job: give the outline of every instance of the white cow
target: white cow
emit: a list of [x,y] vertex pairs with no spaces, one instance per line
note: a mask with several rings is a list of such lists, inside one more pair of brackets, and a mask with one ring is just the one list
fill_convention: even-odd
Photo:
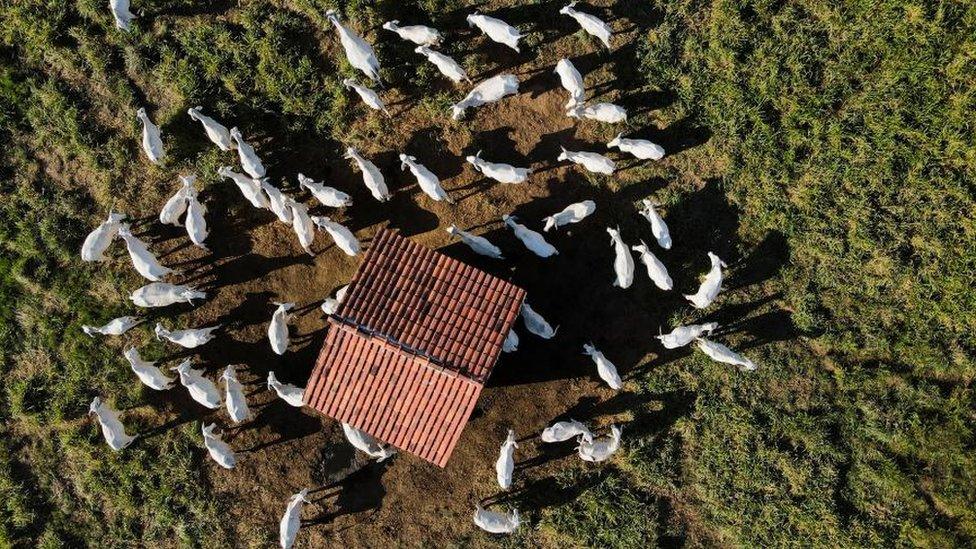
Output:
[[87,235],[83,243],[81,250],[81,257],[83,261],[90,262],[102,261],[106,259],[104,253],[117,235],[122,225],[121,223],[127,216],[122,213],[117,213],[110,211],[107,219]]
[[288,326],[287,325],[290,316],[288,312],[294,307],[294,303],[275,303],[277,307],[272,317],[268,330],[268,337],[273,351],[279,355],[283,355],[287,350],[289,342]]
[[485,510],[479,504],[474,514],[474,522],[478,527],[487,532],[497,534],[510,534],[514,532],[519,528],[520,522],[518,511],[515,509],[509,514]]
[[373,49],[363,38],[345,26],[341,24],[335,11],[330,9],[325,14],[336,29],[348,60],[351,66],[359,70],[371,79],[379,83],[380,79],[379,71],[380,65]]
[[204,243],[209,233],[206,221],[204,216],[207,210],[198,199],[198,195],[196,189],[190,188],[187,194],[187,213],[185,225],[190,240],[197,246],[204,250],[208,250]]
[[609,103],[598,103],[587,106],[583,105],[577,105],[567,110],[567,116],[578,118],[584,118],[606,123],[624,123],[627,119],[627,114],[625,109],[621,106]]
[[524,226],[516,222],[514,216],[503,215],[502,219],[506,226],[512,229],[516,237],[531,251],[538,256],[543,258],[547,258],[559,254],[558,250],[544,239],[543,235]]
[[596,152],[576,151],[571,151],[561,147],[561,152],[557,159],[558,161],[567,160],[582,166],[587,170],[596,173],[608,175],[612,174],[615,169],[615,163],[609,158]]
[[320,307],[324,313],[330,315],[335,314],[341,304],[344,300],[349,288],[349,285],[344,285],[337,290],[334,297],[329,297],[325,299]]
[[588,440],[584,437],[580,442],[578,449],[578,455],[582,460],[590,462],[601,462],[607,460],[615,452],[619,449],[620,445],[622,429],[615,425],[611,427],[611,434],[607,437],[603,437]]
[[576,2],[574,1],[560,9],[560,13],[574,18],[584,31],[600,40],[608,50],[611,49],[610,41],[612,30],[610,26],[604,21],[593,15],[578,11],[574,9]]
[[192,304],[194,299],[205,299],[207,294],[188,285],[177,285],[159,282],[152,282],[137,289],[130,295],[130,299],[136,305],[142,307],[161,307],[179,303],[188,303]]
[[651,252],[649,248],[642,239],[639,245],[632,246],[632,249],[640,254],[641,262],[645,265],[649,277],[660,290],[670,291],[673,287],[673,282],[664,264]]
[[665,150],[661,146],[647,140],[622,138],[622,132],[607,144],[607,149],[617,147],[621,152],[626,152],[641,160],[660,160],[665,154]]
[[565,106],[566,109],[572,109],[584,102],[585,94],[585,88],[582,76],[569,59],[562,58],[557,64],[554,71],[559,77],[561,86],[569,92],[570,97]]
[[310,503],[307,497],[308,489],[304,489],[289,498],[286,511],[282,517],[279,527],[279,541],[281,549],[290,549],[293,545],[301,525],[301,511],[303,503]]
[[456,83],[463,81],[471,82],[466,72],[459,63],[449,56],[431,49],[426,46],[419,46],[413,51],[426,57],[428,61],[435,65],[442,74]]
[[186,387],[192,399],[202,405],[210,409],[218,409],[221,405],[221,397],[220,392],[212,381],[203,376],[203,371],[191,368],[191,359],[187,358],[174,369],[179,375],[181,384]]
[[115,23],[116,28],[122,30],[127,31],[129,30],[132,19],[138,17],[130,12],[130,0],[109,0],[109,4]]
[[550,443],[562,442],[581,436],[585,439],[592,440],[592,435],[589,429],[582,423],[574,420],[562,421],[556,422],[549,426],[541,433],[540,437],[543,442]]
[[440,32],[433,28],[422,25],[418,25],[400,26],[398,20],[393,20],[384,23],[381,28],[394,32],[403,39],[414,43],[420,46],[433,46],[439,44],[443,38]]
[[514,330],[515,329],[510,329],[503,342],[502,351],[508,353],[515,352],[518,348],[519,343],[520,341],[518,335]]
[[225,369],[221,377],[225,385],[225,398],[226,406],[229,416],[236,424],[246,420],[250,417],[250,412],[244,392],[241,384],[237,378],[235,369],[233,365],[228,365]]
[[314,225],[311,218],[308,213],[308,208],[303,204],[297,202],[289,198],[286,202],[291,212],[292,222],[292,226],[304,251],[314,257],[314,253],[311,248],[315,234]]
[[527,330],[531,333],[544,339],[551,339],[559,328],[553,329],[549,323],[526,302],[522,302],[520,312]]
[[267,194],[269,201],[269,207],[279,220],[286,225],[291,225],[293,221],[291,208],[289,206],[290,199],[283,194],[280,190],[265,179],[260,180],[260,187]]
[[237,459],[231,447],[218,436],[214,434],[215,423],[208,424],[202,422],[202,432],[205,446],[210,456],[217,464],[226,469],[232,469],[236,466]]
[[363,175],[364,183],[374,198],[381,202],[388,201],[392,196],[379,169],[370,161],[361,156],[354,147],[348,147],[344,157],[355,161]]
[[387,116],[391,116],[379,94],[373,90],[367,87],[357,83],[354,79],[346,78],[341,82],[346,88],[354,90],[368,107],[384,112]]
[[555,228],[570,224],[577,223],[590,215],[594,212],[596,207],[594,202],[590,200],[586,200],[581,202],[572,204],[568,206],[559,212],[543,219],[544,226],[543,230],[547,232]]
[[584,354],[590,356],[597,367],[599,377],[608,384],[609,387],[615,390],[622,390],[623,384],[615,365],[607,359],[603,353],[597,349],[591,344],[584,344],[583,348]]
[[182,226],[180,219],[187,207],[187,197],[191,187],[195,180],[195,176],[179,176],[181,185],[177,192],[166,201],[160,211],[159,219],[161,223],[176,226]]
[[498,458],[495,465],[496,473],[496,477],[499,485],[503,490],[507,490],[511,487],[514,468],[515,463],[514,458],[514,450],[518,447],[513,430],[509,429],[507,437],[500,449]]
[[160,264],[154,254],[149,251],[146,244],[132,234],[127,224],[123,224],[120,228],[118,234],[124,240],[133,265],[136,271],[145,278],[151,281],[156,282],[167,275],[173,273],[174,271]]
[[399,158],[401,162],[401,171],[409,169],[416,179],[422,191],[435,201],[445,201],[450,204],[454,204],[454,201],[440,185],[440,180],[427,168],[416,161],[416,157],[400,153]]
[[723,278],[722,268],[727,266],[718,256],[711,252],[707,252],[710,260],[711,266],[710,270],[696,293],[684,296],[695,308],[702,309],[707,308],[715,299],[720,291]]
[[274,371],[269,371],[267,382],[268,389],[275,392],[277,396],[293,407],[301,408],[304,404],[303,400],[304,396],[304,389],[291,384],[282,383],[276,377]]
[[611,245],[614,249],[615,253],[614,265],[615,277],[613,286],[625,289],[630,287],[633,281],[635,265],[628,246],[623,242],[618,230],[608,227],[606,230],[611,238]]
[[339,223],[332,221],[329,217],[321,216],[312,216],[313,223],[328,233],[332,238],[338,247],[348,256],[355,256],[359,254],[361,250],[361,244],[350,229]]
[[165,328],[161,323],[157,323],[154,330],[157,340],[165,339],[179,346],[190,349],[198,347],[208,342],[215,337],[213,332],[219,329],[221,325],[217,325],[200,329],[195,329],[177,330],[171,331]]
[[651,224],[652,232],[660,247],[666,250],[671,248],[672,242],[667,224],[656,210],[653,202],[649,199],[643,199],[641,203],[641,208],[640,212]]
[[482,82],[469,92],[465,98],[450,107],[452,119],[459,120],[468,108],[473,108],[497,101],[508,95],[518,93],[519,82],[517,76],[510,74],[496,76]]
[[239,159],[244,170],[253,178],[258,179],[263,178],[266,174],[266,169],[252,146],[243,140],[242,134],[238,128],[235,127],[230,130],[230,134],[236,145],[238,152]]
[[699,349],[712,359],[718,362],[739,366],[741,371],[753,371],[758,368],[751,360],[733,351],[723,344],[699,337],[696,340],[696,344]]
[[680,326],[675,327],[671,332],[653,337],[660,340],[663,346],[667,349],[673,349],[682,347],[690,343],[703,334],[709,334],[718,328],[717,322],[709,322],[709,323]]
[[324,185],[324,183],[315,181],[301,173],[297,176],[300,187],[308,189],[315,198],[325,206],[334,208],[347,207],[352,205],[352,197],[348,194],[331,187]]
[[125,429],[119,418],[119,412],[101,402],[100,397],[95,397],[90,404],[89,414],[95,414],[100,425],[102,433],[107,443],[112,450],[119,451],[131,444],[136,438],[125,433]]
[[469,27],[476,27],[486,35],[493,41],[503,44],[520,53],[518,42],[522,36],[518,29],[499,19],[477,13],[466,16]]
[[158,127],[149,118],[146,112],[145,108],[139,108],[136,113],[137,117],[142,124],[141,141],[144,152],[151,162],[155,164],[160,164],[165,157],[165,152],[161,138],[161,133]]
[[396,450],[390,446],[383,446],[373,437],[367,433],[343,422],[342,427],[345,435],[350,444],[358,450],[363,452],[379,462],[381,462],[395,454]]
[[497,259],[503,259],[502,253],[500,249],[485,238],[462,230],[452,224],[446,229],[447,233],[453,237],[457,237],[465,244],[478,254]]
[[203,114],[201,106],[189,108],[187,112],[192,119],[199,122],[203,125],[205,132],[209,139],[223,151],[229,151],[233,149],[235,145],[227,128],[212,118]]
[[132,370],[141,382],[152,389],[161,391],[170,389],[176,380],[166,375],[161,369],[156,366],[155,362],[143,360],[135,347],[130,347],[123,353],[129,363]]
[[483,173],[484,175],[501,183],[506,184],[516,184],[524,182],[528,177],[531,172],[531,168],[520,168],[507,164],[489,162],[480,158],[481,152],[480,149],[475,156],[466,156],[466,161],[472,165],[476,171]]
[[125,333],[133,327],[143,322],[143,319],[135,316],[123,316],[111,320],[104,325],[99,327],[87,325],[83,325],[82,329],[86,335],[93,337],[97,334],[104,335],[121,335]]
[[223,166],[218,169],[218,175],[232,180],[239,189],[241,193],[254,207],[264,209],[270,209],[269,199],[262,189],[261,182],[246,175],[234,172],[230,166]]

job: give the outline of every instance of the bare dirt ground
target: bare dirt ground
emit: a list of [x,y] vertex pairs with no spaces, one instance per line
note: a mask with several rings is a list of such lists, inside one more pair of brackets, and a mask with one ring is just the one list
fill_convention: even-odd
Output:
[[[186,281],[206,289],[210,297],[197,308],[186,308],[181,326],[225,325],[219,340],[203,348],[195,362],[215,375],[227,364],[236,364],[256,418],[232,428],[222,412],[207,416],[181,392],[169,392],[146,404],[145,413],[166,414],[165,428],[186,428],[204,417],[226,426],[225,438],[240,454],[237,469],[227,472],[204,459],[213,491],[226,505],[240,545],[262,545],[274,540],[287,498],[302,488],[312,489],[297,547],[483,544],[495,543],[470,523],[476,502],[510,501],[529,518],[574,496],[552,488],[552,474],[570,467],[591,467],[574,456],[572,443],[543,448],[534,436],[554,419],[571,417],[603,428],[665,405],[643,401],[630,390],[616,396],[600,382],[590,360],[581,354],[582,343],[595,341],[628,377],[658,360],[652,338],[706,265],[698,258],[661,255],[673,268],[677,291],[667,297],[656,290],[638,265],[637,284],[627,292],[612,288],[612,255],[605,227],[621,225],[629,242],[651,239],[649,226],[637,217],[635,202],[670,184],[700,190],[705,184],[681,152],[700,144],[706,137],[654,113],[667,102],[660,94],[635,87],[636,39],[646,23],[627,13],[602,10],[617,32],[612,53],[579,32],[570,18],[556,15],[562,3],[546,2],[492,13],[526,28],[548,29],[530,37],[520,55],[469,30],[458,13],[447,45],[461,44],[485,71],[473,71],[473,81],[509,71],[521,80],[520,94],[471,112],[458,123],[419,100],[432,91],[391,88],[383,94],[394,115],[391,119],[350,102],[361,114],[343,144],[324,138],[307,141],[269,134],[257,144],[275,183],[313,207],[313,214],[330,215],[354,230],[366,248],[379,227],[390,226],[421,243],[526,287],[530,303],[560,329],[556,338],[542,342],[517,325],[522,344],[518,352],[502,357],[447,467],[443,470],[406,453],[380,464],[363,462],[351,452],[336,421],[288,406],[263,387],[268,370],[274,370],[282,380],[304,386],[322,341],[326,324],[318,304],[353,276],[360,259],[344,256],[322,232],[316,237],[314,258],[303,253],[291,228],[275,221],[271,213],[250,208],[230,182],[208,188],[202,195],[209,209],[211,255],[188,246],[181,231],[146,222],[144,235],[167,252],[163,261],[184,271]],[[619,131],[663,144],[671,156],[651,168],[613,152],[621,168],[614,177],[593,177],[556,158],[560,147],[599,151]],[[620,102],[631,112],[626,128],[567,118],[562,108],[568,97],[552,70],[557,59],[568,56],[585,76],[588,100]],[[541,218],[585,198],[597,202],[596,215],[547,237],[561,253],[544,261],[530,254],[500,222],[501,215],[513,213],[532,229],[541,230]],[[379,165],[395,195],[390,203],[375,202],[340,152],[350,143]],[[401,172],[396,157],[401,151],[413,155],[438,174],[458,205],[433,202],[419,191],[409,172]],[[508,187],[485,179],[463,161],[478,150],[489,160],[532,167],[535,171],[526,184]],[[510,427],[520,438],[514,495],[499,494],[492,469],[499,445]],[[298,171],[353,194],[355,204],[341,213],[318,206],[294,181]],[[272,353],[265,334],[276,301],[297,303],[290,349],[282,358]],[[480,257],[450,240],[444,229],[451,223],[487,237],[504,249],[504,262]],[[384,62],[421,64],[421,60],[391,34],[369,31],[370,41],[384,41]],[[545,546],[571,545],[543,529],[525,533],[525,542]],[[338,56],[331,31],[316,38],[322,51]],[[456,101],[470,88],[443,86]]]

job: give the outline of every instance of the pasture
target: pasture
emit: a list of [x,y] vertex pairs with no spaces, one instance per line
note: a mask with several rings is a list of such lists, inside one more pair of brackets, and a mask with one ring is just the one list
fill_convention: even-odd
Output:
[[[564,1],[486,1],[475,6],[526,33],[521,54],[489,41],[464,23],[475,3],[452,0],[393,1],[135,0],[133,31],[119,32],[102,0],[9,0],[0,9],[0,547],[270,546],[287,498],[301,487],[312,487],[298,546],[759,546],[972,546],[976,541],[975,336],[976,6],[963,2],[596,1],[576,6],[610,21],[615,35],[611,53],[558,12]],[[522,335],[520,351],[502,357],[448,466],[443,470],[405,454],[378,465],[355,458],[337,423],[275,401],[263,383],[272,368],[284,381],[304,385],[323,339],[322,300],[351,278],[358,264],[319,235],[312,258],[269,212],[254,210],[216,169],[237,159],[213,147],[185,110],[198,105],[229,126],[239,126],[264,159],[273,183],[311,206],[296,178],[298,171],[353,194],[354,204],[338,216],[365,244],[383,226],[518,284],[559,332],[550,342]],[[223,437],[240,453],[234,471],[217,468],[204,452],[199,422],[216,418],[179,391],[156,393],[138,384],[121,354],[128,343],[170,366],[192,354],[155,341],[150,327],[158,319],[178,328],[224,323],[221,337],[191,356],[213,376],[234,363],[258,416]],[[185,280],[208,290],[205,303],[149,312],[150,321],[121,338],[89,338],[79,327],[134,312],[127,295],[142,282],[117,244],[108,263],[81,263],[80,242],[111,208],[128,213],[138,234]],[[447,36],[441,49],[462,63],[475,82],[505,72],[519,76],[520,93],[451,121],[449,109],[470,87],[453,85],[381,24],[392,19],[435,26]],[[639,271],[634,288],[614,289],[608,227],[619,227],[628,242],[653,241],[649,225],[636,211],[643,197],[659,203],[676,244],[661,256],[674,277],[675,291],[662,293]],[[355,74],[324,14],[331,7],[372,44],[379,54],[391,118],[367,109],[340,81]],[[546,446],[531,437],[557,417],[624,426],[622,451],[600,466],[579,462],[570,443]],[[652,336],[678,323],[717,321],[724,341],[760,365],[748,375],[686,349],[665,351]],[[599,151],[620,131],[661,144],[668,156],[650,163],[619,155],[617,174],[599,177],[556,159],[561,146]],[[187,173],[195,173],[211,227],[210,254],[189,245],[183,230],[158,224],[159,209]],[[597,202],[596,214],[551,236],[561,254],[543,261],[524,250],[499,220],[510,213],[539,231],[542,218],[585,198]],[[619,103],[630,112],[625,128],[568,118],[553,66],[567,56],[585,76],[587,99]],[[113,403],[140,438],[121,454],[107,449],[86,407],[96,394]],[[518,506],[526,523],[515,536],[500,539],[476,530],[470,517],[477,502]],[[708,311],[695,311],[680,295],[695,292],[712,250],[731,266],[722,295]],[[395,196],[389,203],[374,202],[343,152],[350,144],[377,163]],[[473,171],[463,158],[480,150],[485,158],[535,169],[526,184],[501,186]],[[426,198],[396,158],[401,151],[421,158],[458,202],[453,206]],[[275,356],[265,336],[275,300],[298,303],[289,352]],[[491,466],[508,427],[521,439],[514,488],[500,493]],[[135,110],[144,105],[160,128],[170,156],[160,167],[141,154]],[[626,390],[615,393],[601,383],[581,346],[592,340],[621,368]],[[505,262],[477,256],[444,232],[450,223],[492,239],[507,252]]]

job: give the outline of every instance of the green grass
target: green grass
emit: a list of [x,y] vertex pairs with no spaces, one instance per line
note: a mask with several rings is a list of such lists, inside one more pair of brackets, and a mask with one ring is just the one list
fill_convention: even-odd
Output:
[[[663,115],[709,131],[709,144],[690,151],[678,177],[707,177],[697,167],[717,170],[719,189],[738,212],[737,238],[744,251],[772,232],[783,235],[789,259],[770,281],[729,297],[730,306],[771,294],[801,335],[749,351],[762,368],[748,377],[693,356],[649,370],[638,380],[644,395],[671,410],[667,395],[679,395],[688,412],[626,442],[626,453],[577,496],[531,517],[542,538],[595,546],[645,547],[665,543],[777,546],[972,546],[976,541],[973,377],[976,372],[976,295],[972,290],[976,268],[976,129],[976,6],[961,2],[769,2],[677,0],[627,4],[617,13],[645,25],[638,46],[642,82],[672,98]],[[148,11],[131,34],[115,33],[103,2],[48,0],[39,6],[17,1],[0,5],[0,312],[0,545],[56,547],[226,541],[218,503],[207,491],[194,425],[166,432],[119,455],[108,452],[84,415],[93,394],[104,394],[121,407],[140,406],[144,395],[112,350],[82,335],[78,326],[116,315],[132,275],[81,266],[76,258],[81,239],[115,200],[147,212],[164,195],[166,172],[153,169],[136,186],[131,158],[139,129],[130,114],[147,96],[159,110],[155,121],[179,133],[183,104],[206,104],[214,113],[253,117],[276,135],[342,135],[347,99],[337,83],[351,68],[326,66],[309,33],[328,32],[321,2],[297,1],[291,11],[262,2],[244,2],[233,18],[156,16],[168,10],[193,8],[196,2],[135,3]],[[374,25],[402,9],[396,2],[349,2],[344,13]],[[188,147],[174,150],[168,168],[204,164],[211,179],[216,156]],[[435,21],[452,3],[429,1],[420,5]],[[444,97],[429,98],[431,112],[443,114]],[[412,83],[423,87],[434,75],[421,70]]]

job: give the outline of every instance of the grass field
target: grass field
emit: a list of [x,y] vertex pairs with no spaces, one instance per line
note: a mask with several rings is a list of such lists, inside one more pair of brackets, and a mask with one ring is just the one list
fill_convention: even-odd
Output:
[[[215,222],[213,242],[253,228],[255,250],[278,249],[283,241],[294,260],[239,264],[239,270],[261,267],[265,284],[281,289],[305,280],[294,235],[270,236],[270,222],[250,220],[214,171],[230,159],[210,145],[184,111],[197,104],[219,119],[232,120],[257,141],[273,177],[291,177],[311,164],[338,180],[357,181],[339,155],[345,143],[383,157],[380,167],[391,177],[398,169],[392,153],[411,148],[431,152],[442,172],[474,142],[507,153],[541,172],[526,192],[481,189],[453,214],[405,190],[404,176],[391,212],[360,210],[356,226],[370,235],[387,217],[429,245],[444,246],[443,225],[495,221],[503,207],[534,215],[571,197],[597,197],[603,222],[648,235],[631,204],[650,193],[661,202],[677,246],[665,257],[679,290],[691,290],[706,267],[703,253],[714,250],[733,267],[718,308],[704,315],[645,287],[633,302],[612,301],[603,226],[579,229],[547,278],[519,265],[510,274],[563,322],[567,361],[578,354],[578,337],[599,337],[627,366],[628,392],[615,396],[597,390],[589,364],[568,365],[566,379],[518,379],[557,352],[530,346],[498,367],[496,388],[471,426],[468,449],[444,475],[464,480],[467,466],[489,470],[495,439],[475,439],[553,402],[555,383],[571,384],[590,404],[557,412],[625,421],[624,451],[603,467],[580,467],[571,455],[526,472],[508,499],[525,511],[527,525],[511,540],[476,533],[468,522],[475,500],[447,499],[435,512],[387,521],[412,498],[437,499],[439,486],[454,486],[403,455],[382,475],[385,513],[308,525],[319,541],[341,540],[357,547],[398,540],[403,544],[649,547],[660,546],[970,546],[976,544],[976,4],[966,2],[600,1],[577,6],[611,21],[619,40],[609,55],[548,1],[482,3],[483,13],[494,13],[527,31],[527,51],[519,57],[490,46],[463,23],[471,8],[459,1],[133,1],[138,18],[129,34],[114,29],[106,1],[11,0],[0,5],[0,547],[265,546],[275,539],[277,515],[241,521],[241,507],[270,497],[269,510],[279,509],[288,493],[252,494],[218,474],[203,455],[198,416],[138,385],[121,357],[122,343],[89,338],[79,329],[130,312],[125,296],[141,282],[118,252],[108,265],[82,264],[80,242],[113,205],[148,224],[174,189],[176,173],[200,173],[204,196]],[[588,122],[575,127],[552,107],[566,101],[548,72],[561,54],[587,68],[588,97],[620,102],[631,110],[630,133],[660,141],[671,155],[609,179],[550,166],[559,142],[604,143],[617,132]],[[379,24],[389,19],[427,23],[459,36],[444,47],[475,75],[509,71],[532,80],[520,96],[455,124],[445,109],[467,92],[447,85]],[[368,113],[339,85],[350,74],[324,12],[332,7],[377,46],[396,123]],[[761,368],[749,376],[689,352],[665,353],[651,339],[659,325],[701,319],[720,321],[724,340],[754,359]],[[86,413],[91,398],[100,394],[124,413],[130,430],[153,435],[116,455],[106,447]],[[170,158],[163,167],[150,166],[139,150],[135,109],[145,104],[164,132]],[[354,271],[354,263],[316,264],[323,274],[306,297],[326,294]],[[248,457],[260,479],[277,477],[295,461],[287,454]],[[261,277],[236,279],[212,305],[236,303],[263,288]],[[167,353],[146,331],[137,334],[146,355],[162,358]],[[478,182],[459,166],[445,182],[447,189]],[[260,343],[263,325],[240,326],[241,336]],[[214,247],[233,278],[235,251]],[[472,491],[487,497],[491,474],[482,474]],[[149,230],[154,245],[172,248],[177,241]],[[193,251],[176,250],[172,258],[201,262]],[[218,317],[217,311],[187,312],[196,321]],[[314,357],[314,342],[295,359]]]

